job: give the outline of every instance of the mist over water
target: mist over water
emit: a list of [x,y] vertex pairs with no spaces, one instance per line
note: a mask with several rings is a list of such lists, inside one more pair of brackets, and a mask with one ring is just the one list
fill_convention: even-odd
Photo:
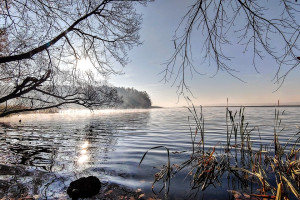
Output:
[[[149,153],[139,168],[138,165],[144,153],[152,147],[160,145],[168,147],[171,152],[171,164],[180,163],[189,157],[189,153],[177,153],[191,150],[190,128],[188,120],[189,113],[187,108],[164,108],[162,109],[109,110],[90,112],[74,110],[53,114],[38,114],[22,115],[1,119],[0,132],[0,192],[0,198],[7,196],[17,198],[25,193],[32,196],[36,195],[40,198],[67,198],[66,190],[70,182],[81,177],[90,175],[97,176],[102,182],[115,183],[134,189],[141,188],[144,193],[151,193],[151,186],[154,179],[153,175],[158,170],[152,167],[159,167],[167,163],[167,155],[165,149],[154,150]],[[255,128],[250,137],[255,143],[253,147],[257,149],[263,144],[272,144],[274,126],[275,108],[269,107],[250,107],[245,109],[245,122],[249,122],[249,128]],[[226,142],[226,107],[204,107],[203,112],[205,120],[205,149],[224,146]],[[296,126],[300,124],[300,107],[279,108],[286,111],[282,117],[282,127],[286,127],[279,135],[280,142],[284,142],[299,131]],[[180,174],[171,180],[170,197],[187,198],[190,191],[189,178],[184,178],[186,174]],[[205,192],[199,192],[200,197],[207,197],[216,198],[227,194],[228,185],[224,183],[217,192],[211,185]],[[194,131],[193,121],[190,120],[192,130]],[[240,108],[230,108],[230,110],[237,110]]]

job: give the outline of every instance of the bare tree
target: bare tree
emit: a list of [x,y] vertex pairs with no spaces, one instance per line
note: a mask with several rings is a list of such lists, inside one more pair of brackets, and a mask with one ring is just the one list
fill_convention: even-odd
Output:
[[[270,57],[277,62],[278,68],[274,77],[274,82],[278,83],[280,87],[289,73],[299,65],[299,61],[296,57],[300,55],[299,48],[300,27],[298,18],[300,9],[300,3],[294,0],[276,0],[272,1],[254,0],[231,0],[227,1],[221,0],[195,0],[183,18],[174,36],[174,43],[175,49],[173,54],[167,63],[167,67],[164,71],[164,81],[170,81],[174,75],[173,84],[178,84],[178,93],[182,95],[184,91],[189,90],[186,80],[187,73],[198,73],[200,66],[204,66],[208,63],[216,66],[216,72],[222,69],[238,79],[235,68],[231,64],[233,58],[229,56],[228,52],[224,52],[224,48],[231,45],[241,45],[244,49],[243,53],[249,54],[252,59],[252,64],[258,72],[256,65],[258,59],[262,59],[266,56]],[[199,63],[195,64],[192,53],[196,54],[202,58],[203,63]],[[201,52],[196,52],[192,49],[197,45],[203,48]],[[269,10],[272,6],[273,10]]]
[[[105,77],[119,72],[114,68],[115,63],[119,63],[124,66],[128,62],[126,52],[135,46],[140,44],[139,37],[139,31],[142,19],[141,15],[137,13],[134,7],[137,4],[146,4],[148,0],[84,0],[70,0],[66,1],[56,0],[0,0],[0,101],[1,107],[0,116],[26,111],[46,109],[72,103],[81,105],[90,108],[106,105],[112,105],[120,100],[117,95],[116,91],[108,87],[103,86]],[[77,65],[79,59],[89,59],[96,70],[87,72]]]

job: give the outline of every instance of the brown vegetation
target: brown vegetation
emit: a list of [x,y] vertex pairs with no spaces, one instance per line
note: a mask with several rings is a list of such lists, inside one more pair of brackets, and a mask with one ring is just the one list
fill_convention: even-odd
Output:
[[[166,186],[170,186],[172,177],[178,173],[182,173],[183,169],[188,170],[188,174],[191,178],[191,183],[192,189],[200,189],[203,191],[213,185],[215,186],[222,181],[222,176],[226,174],[227,178],[232,177],[237,178],[241,184],[247,185],[252,184],[259,188],[257,193],[250,194],[242,193],[238,191],[228,189],[235,199],[286,199],[300,199],[299,189],[300,191],[300,150],[298,142],[300,139],[298,135],[300,130],[283,146],[280,142],[278,136],[282,130],[280,114],[277,108],[275,112],[274,127],[274,138],[269,145],[262,146],[258,149],[253,148],[254,141],[251,140],[251,136],[254,129],[249,130],[248,125],[245,121],[244,108],[240,108],[239,112],[231,112],[227,106],[226,112],[227,136],[227,144],[224,146],[217,144],[213,149],[206,149],[204,139],[204,120],[202,112],[198,115],[194,106],[190,110],[194,120],[195,130],[191,129],[192,147],[189,159],[179,164],[175,164],[171,166],[170,161],[169,149],[165,147],[168,152],[168,157],[167,166],[164,166],[160,171],[155,174],[155,179],[153,185],[160,180],[168,184]],[[200,141],[195,142],[196,136],[201,132]],[[221,154],[216,153],[216,148],[221,151]],[[148,152],[142,157],[140,165]],[[161,148],[161,146],[152,148]]]

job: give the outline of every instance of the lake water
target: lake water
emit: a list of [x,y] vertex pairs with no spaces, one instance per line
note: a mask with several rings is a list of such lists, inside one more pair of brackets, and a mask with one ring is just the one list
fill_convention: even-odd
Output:
[[[65,111],[54,114],[36,114],[20,115],[2,119],[0,130],[0,198],[9,197],[15,198],[27,196],[39,199],[67,199],[66,190],[70,182],[81,177],[92,175],[97,176],[103,183],[115,183],[134,190],[140,189],[147,195],[152,195],[151,186],[153,182],[156,168],[166,164],[167,160],[166,149],[153,150],[148,154],[140,167],[138,165],[144,153],[152,147],[162,145],[169,148],[171,152],[171,164],[180,163],[189,157],[191,149],[190,127],[188,121],[188,116],[191,116],[187,108],[162,108],[163,109],[127,110],[115,110],[96,111],[92,113],[88,111]],[[252,133],[251,138],[254,143],[254,148],[259,148],[261,143],[272,145],[274,125],[274,118],[275,108],[269,107],[246,107],[245,112],[245,121],[249,123],[249,128],[259,127],[259,135],[256,128]],[[204,107],[203,112],[205,120],[205,144],[207,149],[221,146],[226,144],[226,107]],[[179,199],[197,198],[208,199],[225,199],[230,197],[227,191],[229,183],[221,183],[216,189],[211,185],[207,190],[198,192],[196,197],[191,197],[190,181],[184,172],[177,175],[171,180],[170,191],[170,199]],[[281,142],[286,142],[291,136],[299,131],[296,126],[300,126],[300,107],[279,108],[286,111],[282,117],[282,127],[286,127],[279,137]],[[240,108],[229,108],[234,111]],[[189,151],[183,154],[177,152]],[[156,192],[160,188],[157,184]]]

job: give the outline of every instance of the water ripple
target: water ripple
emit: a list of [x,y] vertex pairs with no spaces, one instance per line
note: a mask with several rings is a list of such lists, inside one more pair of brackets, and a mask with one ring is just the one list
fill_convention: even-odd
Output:
[[[71,179],[88,174],[95,175],[108,182],[113,182],[135,188],[141,188],[146,191],[150,191],[154,171],[153,166],[160,166],[166,163],[166,149],[159,149],[150,152],[141,167],[137,167],[141,158],[146,151],[155,146],[162,145],[168,147],[171,152],[171,163],[181,162],[188,157],[188,154],[175,154],[178,152],[191,150],[190,128],[188,120],[189,113],[186,108],[167,109],[154,109],[150,110],[101,112],[78,114],[73,113],[21,115],[5,119],[0,125],[0,164],[11,166],[24,166],[24,173],[34,169],[33,173],[39,176],[39,181],[28,179],[27,175],[19,172],[19,187],[27,188],[28,183],[33,184],[34,189],[27,191],[33,195],[44,195],[54,197],[56,191],[64,192]],[[261,144],[271,144],[273,139],[274,125],[274,108],[246,108],[245,113],[246,117],[245,121],[249,123],[249,128],[254,130],[250,134],[251,139],[255,143],[253,147],[258,149]],[[207,149],[226,144],[226,133],[225,108],[209,107],[203,109],[205,120],[205,145]],[[295,126],[300,125],[300,107],[291,108],[285,108],[282,124],[285,128],[278,136],[285,143],[291,136],[299,131]],[[189,187],[183,187],[179,190],[171,190],[172,195],[184,195]],[[18,197],[18,192],[7,185],[7,189],[14,197]],[[0,179],[14,181],[13,177],[6,177],[2,175]],[[190,120],[191,126],[194,132],[194,122]],[[17,122],[22,118],[22,123]],[[50,179],[54,183],[49,183]]]

